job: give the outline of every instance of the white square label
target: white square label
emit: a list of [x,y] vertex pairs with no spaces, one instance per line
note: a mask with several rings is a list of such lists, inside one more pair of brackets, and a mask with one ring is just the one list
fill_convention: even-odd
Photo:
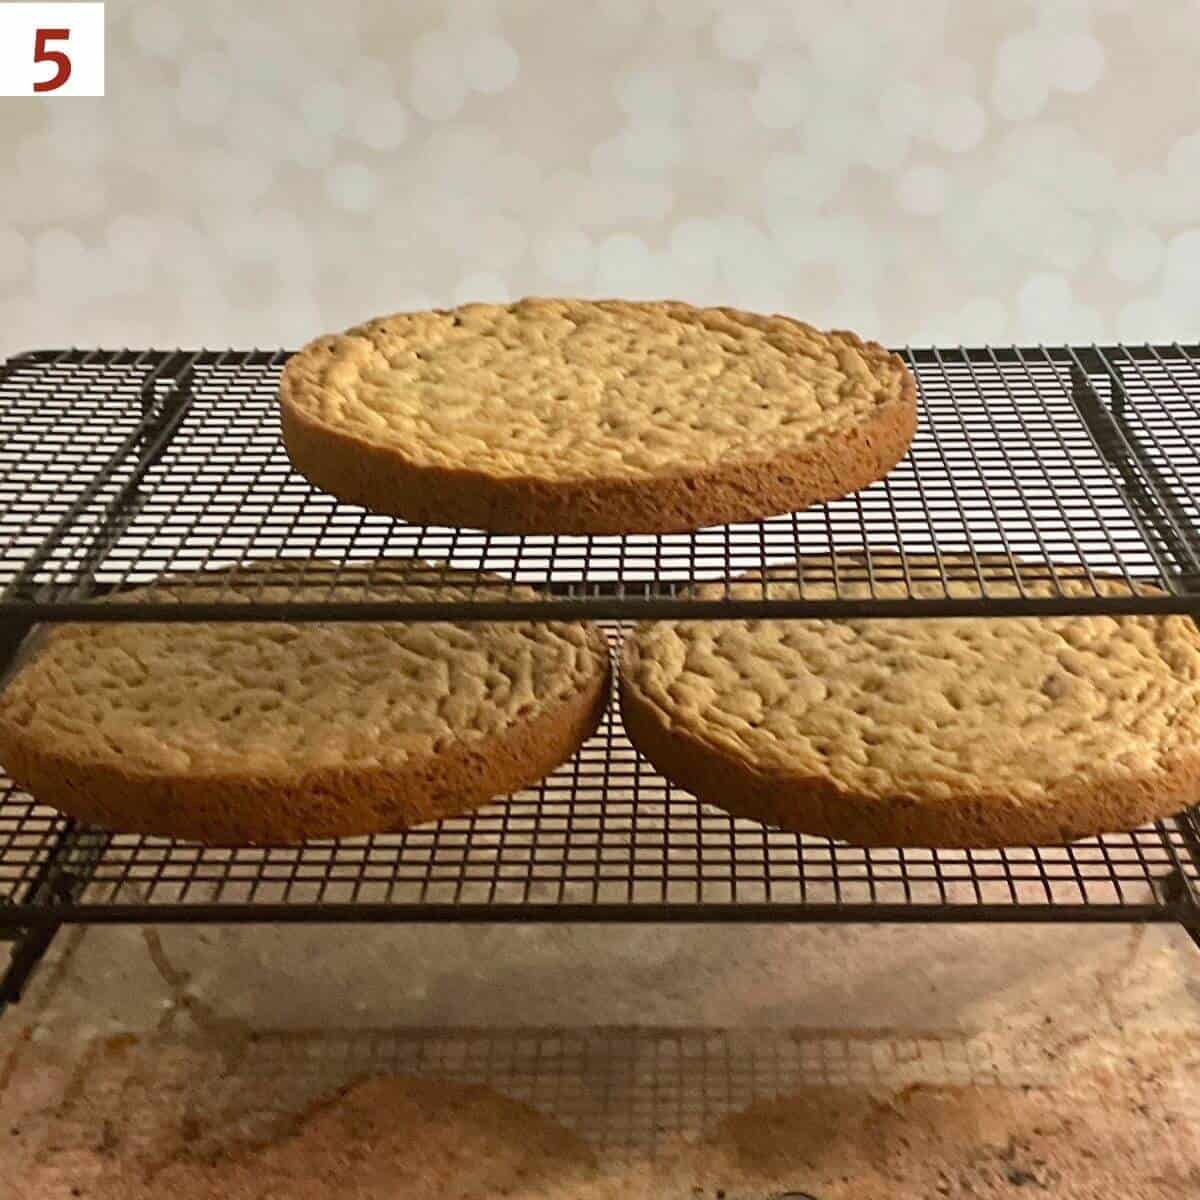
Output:
[[105,79],[104,3],[8,3],[0,2],[0,96],[103,96]]

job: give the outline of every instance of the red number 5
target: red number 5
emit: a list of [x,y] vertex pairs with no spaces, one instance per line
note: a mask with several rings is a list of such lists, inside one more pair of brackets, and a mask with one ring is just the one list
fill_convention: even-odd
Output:
[[34,59],[35,64],[50,62],[55,63],[55,74],[47,80],[33,83],[34,93],[50,92],[63,86],[69,80],[72,70],[71,60],[65,52],[58,50],[47,50],[46,43],[52,40],[68,40],[71,30],[60,28],[36,30],[35,38]]

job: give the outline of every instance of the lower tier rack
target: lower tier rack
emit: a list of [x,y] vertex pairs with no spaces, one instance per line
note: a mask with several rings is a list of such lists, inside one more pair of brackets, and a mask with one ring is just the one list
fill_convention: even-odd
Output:
[[113,835],[70,822],[6,783],[0,801],[0,928],[16,940],[13,965],[0,998],[11,1001],[59,925],[73,923],[296,922],[1179,922],[1200,942],[1200,809],[1137,830],[1052,848],[1017,847],[991,850],[870,849],[773,830],[697,803],[635,754],[614,708],[577,756],[536,787],[472,814],[398,834],[270,849],[215,849],[133,835]]

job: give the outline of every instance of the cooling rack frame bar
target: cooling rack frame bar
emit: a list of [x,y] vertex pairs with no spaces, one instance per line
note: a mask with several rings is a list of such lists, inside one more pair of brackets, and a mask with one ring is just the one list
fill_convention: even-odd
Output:
[[1001,597],[979,599],[835,600],[678,600],[660,597],[572,596],[565,600],[473,602],[306,602],[229,604],[184,602],[157,605],[111,602],[100,606],[89,602],[17,606],[0,617],[0,624],[29,625],[39,622],[153,623],[236,621],[272,622],[489,621],[629,621],[656,620],[946,618],[1100,615],[1200,615],[1200,594],[1168,594],[1159,596]]
[[[1078,361],[1101,370],[1105,364],[1124,359],[1147,361],[1170,359],[1190,360],[1200,356],[1200,341],[1164,343],[1100,343],[1069,345],[1028,343],[1009,345],[904,346],[893,349],[920,364],[935,363],[939,357],[964,359],[976,363],[1001,362],[1016,363],[1042,356],[1050,356],[1065,364]],[[231,348],[40,347],[10,355],[0,365],[0,369],[25,363],[80,363],[99,355],[109,357],[121,365],[139,365],[162,371],[175,365],[213,365],[231,352]],[[255,365],[280,364],[297,351],[258,347],[244,351],[233,351]]]
[[188,903],[64,905],[47,908],[0,905],[0,930],[82,925],[271,924],[939,924],[1182,924],[1188,927],[1194,924],[1190,905],[1177,903],[1041,905],[1021,904],[764,903],[560,903],[538,904],[475,903],[454,905],[356,902],[327,904],[299,903],[199,904]]

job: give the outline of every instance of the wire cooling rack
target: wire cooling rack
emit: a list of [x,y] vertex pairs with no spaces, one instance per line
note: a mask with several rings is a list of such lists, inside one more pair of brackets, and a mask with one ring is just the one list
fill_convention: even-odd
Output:
[[[1152,611],[1200,614],[1200,346],[1143,346],[908,350],[919,385],[920,429],[910,455],[884,480],[849,499],[757,523],[658,537],[499,537],[476,531],[413,526],[335,503],[292,472],[278,439],[274,395],[285,352],[46,351],[0,365],[0,657],[13,653],[36,620],[306,619],[714,616],[891,616]],[[1195,810],[1138,831],[1058,847],[960,851],[866,849],[783,833],[697,804],[635,756],[614,710],[580,754],[536,788],[471,815],[397,835],[274,850],[217,850],[78,827],[0,782],[0,932],[15,942],[0,1001],[12,1000],[60,925],[67,922],[320,920],[895,921],[1181,921],[1200,942],[1200,818]],[[123,602],[121,592],[171,573],[240,568],[282,554],[296,568],[282,597],[233,596],[227,570],[202,601]],[[424,592],[372,605],[355,598],[356,571],[384,554],[425,559]],[[684,590],[693,580],[724,582],[764,568],[796,584],[796,600],[717,593],[701,601]],[[450,566],[466,593],[442,594]],[[532,601],[512,588],[518,583],[539,589]]]
[[[141,619],[452,617],[831,616],[1198,610],[1200,587],[1200,362],[1196,347],[927,350],[907,352],[920,386],[920,430],[909,456],[883,481],[848,499],[778,518],[678,535],[607,537],[494,536],[478,531],[409,525],[334,502],[291,470],[278,436],[275,394],[285,352],[39,352],[0,367],[0,612],[11,617],[128,618],[118,593],[168,574],[226,567],[200,599],[138,605]],[[355,601],[355,576],[338,570],[382,555],[415,556],[432,564],[412,580],[435,590],[372,605]],[[232,603],[239,564],[287,555],[304,596]],[[683,590],[697,579],[724,583],[765,566],[800,589],[795,600],[721,594],[699,601]],[[467,593],[451,600],[437,595],[449,566],[467,574]],[[894,555],[856,563],[835,555],[865,548]],[[316,582],[306,565],[315,557],[331,567]],[[511,591],[517,582],[540,589],[532,602]],[[103,607],[85,603],[95,595],[116,592]]]
[[[463,1084],[481,1084],[528,1104],[587,1139],[608,1161],[651,1156],[678,1146],[677,1139],[711,1133],[717,1122],[756,1103],[805,1095],[827,1101],[830,1088],[889,1095],[910,1087],[1043,1086],[1059,1083],[1064,1069],[1042,1051],[1011,1038],[927,1031],[682,1027],[543,1027],[527,1025],[509,1028],[421,1027],[258,1029],[240,1044],[237,1061],[208,1074],[194,1129],[188,1131],[190,1152],[201,1158],[222,1150],[233,1122],[246,1142],[267,1141],[295,1123],[296,1114],[355,1082],[374,1076],[416,1076]],[[101,1088],[118,1095],[127,1081],[151,1094],[169,1089],[184,1072],[205,1072],[208,1049],[169,1026],[142,1033],[137,1054],[113,1055],[110,1038],[99,1035],[84,1049],[76,1087],[63,1103],[68,1116],[75,1116]],[[147,1144],[161,1129],[162,1111],[139,1104],[122,1120],[123,1137]],[[736,1193],[728,1200],[768,1200],[766,1193]],[[771,1200],[803,1196],[772,1192]],[[690,1200],[715,1200],[711,1191]]]
[[[398,834],[292,848],[227,850],[77,829],[10,786],[0,803],[0,919],[16,923],[45,917],[47,889],[57,920],[95,922],[148,921],[428,920],[474,921],[985,920],[1176,920],[1181,886],[1200,891],[1200,865],[1191,855],[1200,827],[1193,813],[1132,833],[1079,842],[1067,847],[963,851],[865,848],[773,830],[696,803],[635,754],[612,708],[601,728],[575,758],[536,787],[473,814]],[[87,889],[72,896],[73,877],[90,876]]]

